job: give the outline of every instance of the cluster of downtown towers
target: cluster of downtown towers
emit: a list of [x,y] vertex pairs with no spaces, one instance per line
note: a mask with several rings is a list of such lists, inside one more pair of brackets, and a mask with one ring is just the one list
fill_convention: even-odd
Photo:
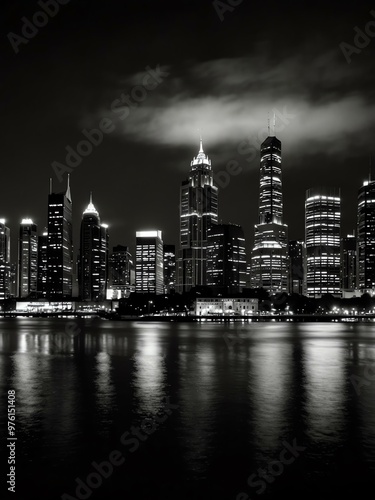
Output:
[[[218,189],[210,160],[203,150],[202,139],[198,154],[192,161],[189,175],[180,187],[180,245],[176,255],[174,245],[163,245],[161,230],[137,231],[135,269],[128,247],[118,245],[109,253],[108,225],[102,224],[90,197],[90,202],[82,217],[79,253],[75,272],[73,263],[72,202],[69,181],[66,192],[54,193],[51,182],[48,200],[48,230],[38,237],[36,224],[25,218],[20,225],[17,265],[12,267],[10,260],[10,232],[4,220],[0,218],[0,300],[14,295],[20,298],[42,298],[52,301],[66,301],[74,297],[88,301],[102,301],[107,298],[119,298],[128,296],[130,292],[164,294],[174,290],[181,293],[203,286],[210,286],[219,293],[238,294],[246,287],[264,289],[272,294],[280,292],[298,293],[316,297],[329,293],[339,296],[344,292],[372,292],[375,288],[375,181],[367,180],[359,190],[356,234],[341,238],[341,206],[340,189],[323,187],[310,189],[306,192],[305,211],[305,241],[288,241],[288,227],[283,220],[281,142],[270,134],[260,146],[260,182],[258,222],[255,226],[254,246],[248,263],[246,257],[244,232],[238,224],[218,224]],[[17,292],[11,291],[12,268]]]

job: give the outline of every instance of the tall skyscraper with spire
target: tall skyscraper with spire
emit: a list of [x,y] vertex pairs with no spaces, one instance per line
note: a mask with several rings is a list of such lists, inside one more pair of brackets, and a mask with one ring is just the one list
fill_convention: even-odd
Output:
[[281,166],[281,142],[274,136],[269,135],[261,145],[260,166],[259,222],[255,226],[254,246],[251,258],[251,287],[256,288],[263,288],[272,293],[287,291],[288,282],[287,225],[283,223],[282,171]]
[[73,251],[72,230],[72,201],[70,187],[70,176],[68,175],[67,187],[66,192],[54,193],[52,189],[52,178],[50,181],[50,192],[48,198],[48,230],[47,253],[47,298],[51,301],[71,300],[72,296]]
[[180,193],[180,246],[178,262],[178,292],[188,291],[193,287],[207,284],[206,279],[206,254],[208,229],[218,223],[218,188],[215,184],[210,160],[203,150],[202,138],[198,154],[191,162],[191,169],[188,178],[182,182]]
[[78,269],[79,281],[79,295],[82,301],[102,301],[106,299],[106,293],[108,277],[108,226],[105,224],[101,224],[99,214],[92,202],[92,193],[90,193],[90,201],[82,217],[80,236],[80,249]]

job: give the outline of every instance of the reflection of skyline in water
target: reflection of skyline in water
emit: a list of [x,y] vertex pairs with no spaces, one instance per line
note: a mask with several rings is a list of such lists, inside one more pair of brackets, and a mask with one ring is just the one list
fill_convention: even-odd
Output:
[[[221,475],[218,464],[237,461],[237,480],[222,475],[221,481],[245,481],[250,472],[278,456],[284,440],[302,439],[307,448],[305,457],[317,468],[306,475],[310,478],[329,470],[339,454],[345,452],[345,460],[365,461],[364,471],[375,467],[375,379],[362,386],[360,395],[356,394],[350,378],[354,373],[363,378],[365,366],[375,366],[375,336],[370,325],[306,324],[241,325],[241,341],[229,349],[222,333],[233,331],[233,325],[154,324],[89,321],[80,325],[81,334],[67,341],[53,334],[56,330],[63,335],[63,322],[50,320],[3,322],[0,338],[0,378],[3,394],[10,388],[16,389],[18,429],[24,442],[24,460],[35,459],[37,451],[52,468],[68,458],[75,470],[104,455],[119,443],[107,443],[132,425],[161,411],[167,397],[178,406],[173,418],[167,419],[155,434],[166,432],[177,456],[172,462],[192,481],[201,481],[213,474]],[[158,437],[151,437],[144,446],[151,454]],[[169,460],[167,451],[161,462]]]

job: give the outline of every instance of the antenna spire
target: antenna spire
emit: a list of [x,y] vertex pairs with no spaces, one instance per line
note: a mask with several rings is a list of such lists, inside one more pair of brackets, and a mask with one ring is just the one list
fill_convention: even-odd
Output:
[[71,199],[70,182],[70,174],[68,174],[67,181],[67,186],[66,195],[65,195],[70,202],[72,201]]
[[52,192],[52,188],[53,190],[52,185],[52,178],[50,178],[49,181],[49,193],[51,196]]
[[200,138],[200,146],[199,153],[204,153],[203,146],[203,141],[202,136],[201,129],[198,129]]
[[275,136],[276,119],[276,115],[274,111],[273,124],[273,135]]
[[268,121],[267,119],[268,123],[268,136],[270,136],[270,122],[269,111],[268,113]]

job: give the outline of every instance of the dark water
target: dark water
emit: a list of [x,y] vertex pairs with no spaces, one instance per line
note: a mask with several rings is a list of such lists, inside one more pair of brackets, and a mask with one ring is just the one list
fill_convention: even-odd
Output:
[[[194,499],[343,498],[343,491],[351,498],[375,499],[375,330],[372,324],[278,323],[238,325],[110,322],[103,320],[83,320],[68,327],[65,319],[0,320],[1,437],[6,436],[6,396],[9,389],[16,390],[17,430],[16,495],[10,494],[11,498],[67,499],[72,498],[113,499]],[[110,455],[124,464],[104,467],[105,480],[96,472],[92,463],[108,461]],[[8,471],[5,456],[6,442],[2,439],[2,481]],[[77,488],[77,477],[85,483],[91,473],[91,489]],[[136,439],[131,434],[133,428],[142,426]],[[298,445],[293,455],[287,448]],[[6,487],[2,486],[1,498],[5,498]],[[166,413],[166,399],[171,406]],[[280,463],[281,456],[289,463]],[[252,486],[246,483],[251,475]]]

